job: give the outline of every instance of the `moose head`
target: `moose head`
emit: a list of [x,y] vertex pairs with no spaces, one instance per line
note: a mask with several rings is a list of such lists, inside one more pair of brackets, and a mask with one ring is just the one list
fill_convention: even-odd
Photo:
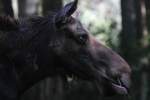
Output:
[[[59,11],[51,14],[45,17],[35,17],[28,20],[17,22],[17,24],[7,24],[10,25],[15,26],[15,28],[10,29],[8,37],[5,41],[7,40],[13,42],[13,46],[9,44],[10,42],[5,43],[5,47],[9,47],[6,49],[12,49],[12,51],[7,54],[12,60],[16,66],[17,72],[20,73],[20,70],[29,68],[28,69],[31,71],[27,71],[25,75],[20,76],[20,80],[27,76],[22,83],[27,83],[25,82],[28,78],[32,82],[35,78],[30,78],[33,76],[38,76],[42,77],[51,76],[57,73],[64,73],[70,75],[74,75],[82,79],[92,81],[97,87],[102,94],[127,94],[130,82],[130,78],[131,70],[129,66],[126,61],[111,49],[103,45],[92,36],[83,26],[80,21],[72,16],[72,15],[77,9],[78,0],[76,0],[68,4],[63,8]],[[31,61],[26,61],[29,57]],[[35,71],[36,75],[32,75]],[[15,37],[17,39],[11,39]],[[12,19],[10,22],[12,23]],[[29,62],[33,62],[32,64]],[[6,28],[5,29],[6,32]]]
[[65,69],[67,69],[69,73],[71,73],[79,77],[84,79],[93,81],[97,86],[102,93],[105,92],[109,92],[123,94],[127,94],[128,92],[130,77],[131,70],[129,66],[125,60],[119,56],[119,55],[109,48],[103,45],[94,38],[83,26],[79,20],[71,16],[75,11],[76,11],[77,7],[78,0],[75,0],[75,1],[68,4],[61,10],[58,12],[54,18],[55,27],[57,31],[58,37],[61,39],[57,40],[57,46],[53,48],[57,56],[59,56],[59,60],[65,64]]

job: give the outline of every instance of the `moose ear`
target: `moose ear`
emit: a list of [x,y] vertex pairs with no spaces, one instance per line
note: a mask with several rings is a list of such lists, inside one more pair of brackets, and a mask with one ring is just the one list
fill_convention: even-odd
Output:
[[76,0],[72,2],[67,4],[67,6],[66,4],[64,8],[63,8],[57,13],[55,21],[56,23],[60,23],[65,22],[65,19],[69,17],[75,12],[77,8],[78,0]]
[[0,30],[3,31],[10,31],[17,30],[19,25],[19,22],[15,19],[9,16],[0,16]]

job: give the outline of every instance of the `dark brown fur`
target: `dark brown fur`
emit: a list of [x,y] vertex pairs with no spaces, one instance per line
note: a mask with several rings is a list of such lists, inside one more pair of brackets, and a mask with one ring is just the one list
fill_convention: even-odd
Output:
[[[97,87],[102,94],[127,94],[129,86],[130,80],[130,76],[131,70],[128,64],[116,53],[114,51],[98,42],[88,31],[83,28],[82,24],[78,20],[71,16],[77,8],[77,0],[74,1],[76,2],[72,2],[66,5],[63,9],[58,12],[50,14],[45,17],[35,17],[28,19],[20,20],[19,23],[14,19],[5,17],[6,18],[0,17],[1,24],[0,22],[1,30],[5,33],[4,37],[0,42],[0,47],[5,49],[0,51],[1,59],[1,65],[4,69],[0,70],[4,72],[6,71],[5,67],[14,71],[10,71],[11,75],[17,77],[8,77],[12,80],[8,81],[13,84],[17,88],[11,89],[10,93],[16,93],[16,95],[9,97],[4,91],[0,96],[0,100],[4,95],[7,99],[4,100],[14,100],[17,98],[17,93],[23,94],[22,93],[29,88],[39,81],[47,77],[50,77],[58,75],[74,75],[82,79],[92,81]],[[5,83],[5,74],[0,80],[0,82],[4,84],[0,87],[7,87],[10,85]],[[5,91],[10,91],[6,89]],[[4,73],[7,74],[8,72]]]

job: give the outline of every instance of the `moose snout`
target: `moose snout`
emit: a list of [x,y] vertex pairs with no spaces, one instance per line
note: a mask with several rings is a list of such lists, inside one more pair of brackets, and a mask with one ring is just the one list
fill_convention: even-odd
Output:
[[129,93],[130,81],[131,68],[130,67],[126,61],[119,55],[116,53],[112,51],[110,51],[114,53],[108,56],[110,56],[110,62],[109,69],[110,67],[109,77],[112,78],[113,82],[111,82],[112,88],[113,89],[114,89],[117,94],[121,94],[125,95]]
[[[116,53],[112,50],[110,48],[110,53],[108,53],[109,61],[110,61],[109,64],[110,62],[109,66],[110,70],[109,74],[110,76],[108,77],[113,78],[112,87],[116,92],[116,93],[121,94],[127,94],[129,93],[130,81],[131,69],[129,65],[120,55]],[[115,76],[115,80],[114,78]]]
[[[110,95],[113,94],[120,94],[125,95],[129,93],[130,79],[131,69],[128,63],[118,54],[111,49],[103,45],[93,38],[91,38],[90,42],[92,45],[93,46],[91,50],[93,55],[95,59],[98,59],[98,69],[100,73],[99,72],[101,78],[100,81],[104,80],[104,82],[102,82],[104,86],[104,91]],[[111,90],[111,94],[110,92]]]

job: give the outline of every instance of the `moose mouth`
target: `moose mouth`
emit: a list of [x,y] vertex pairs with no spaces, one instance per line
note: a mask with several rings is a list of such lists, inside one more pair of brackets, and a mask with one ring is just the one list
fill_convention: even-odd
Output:
[[109,78],[105,78],[105,82],[104,85],[107,89],[107,91],[104,91],[107,93],[104,93],[108,95],[113,94],[117,94],[124,95],[128,95],[129,91],[129,89],[127,85],[125,85],[125,83],[119,78],[115,79]]
[[127,87],[128,86],[125,86],[123,82],[119,79],[116,80],[118,81],[112,82],[111,81],[112,89],[113,89],[119,94],[123,94],[124,95],[128,94],[129,90]]
[[[114,79],[109,77],[103,76],[100,77],[103,79],[93,80],[93,83],[96,85],[97,90],[98,88],[99,93],[104,95],[105,96],[121,95],[127,95],[129,94],[129,90],[128,85],[127,85],[119,78]],[[75,77],[72,78],[79,79],[89,80],[89,79],[85,79],[85,77],[83,77],[84,75],[82,77],[82,79],[80,74],[79,76],[75,74],[76,75],[71,75]],[[92,79],[90,79],[91,81],[92,81]]]

